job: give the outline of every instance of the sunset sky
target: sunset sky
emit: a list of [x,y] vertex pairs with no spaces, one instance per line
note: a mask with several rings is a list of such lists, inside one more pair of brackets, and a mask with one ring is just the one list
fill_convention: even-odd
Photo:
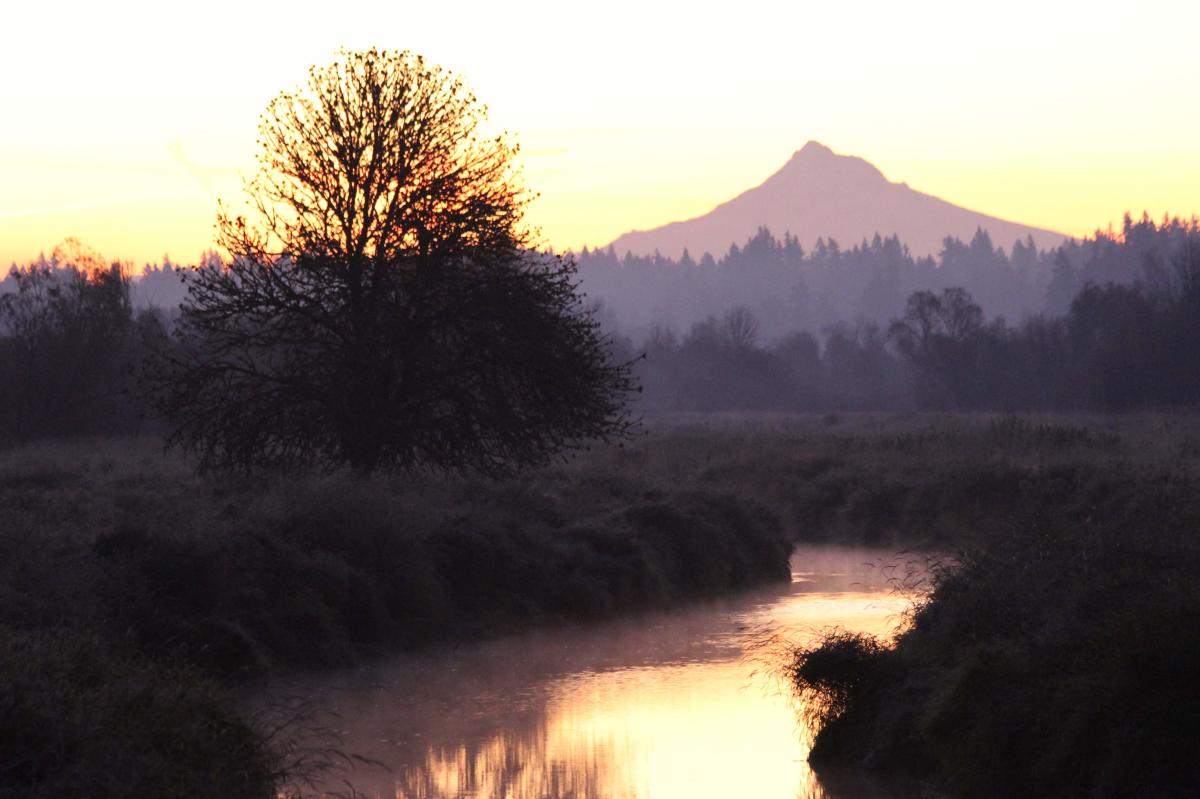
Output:
[[210,246],[217,199],[236,200],[254,164],[257,118],[272,96],[303,81],[309,65],[330,61],[339,47],[409,48],[462,75],[491,110],[491,122],[521,142],[527,186],[540,194],[529,219],[557,249],[604,244],[623,232],[696,215],[767,178],[810,138],[871,161],[891,179],[978,211],[1079,236],[1118,219],[1125,210],[1191,215],[1200,211],[1200,106],[1195,99],[1200,67],[1200,2],[1176,0],[1140,12],[1134,5],[1091,2],[744,2],[715,5],[647,0],[583,4],[556,2],[409,3],[402,0],[149,2],[44,2],[6,6],[0,56],[0,263],[25,262],[70,236],[115,259],[193,261]]

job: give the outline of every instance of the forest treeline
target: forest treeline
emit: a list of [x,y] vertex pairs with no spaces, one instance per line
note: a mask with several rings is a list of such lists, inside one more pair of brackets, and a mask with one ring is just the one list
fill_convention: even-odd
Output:
[[[765,230],[720,260],[617,259],[610,251],[579,254],[580,277],[620,359],[636,360],[643,412],[750,410],[817,412],[845,410],[1079,410],[1188,409],[1200,404],[1200,371],[1194,368],[1193,350],[1200,345],[1200,222],[1169,219],[1160,224],[1126,217],[1124,228],[1042,253],[1019,241],[1010,254],[993,247],[983,231],[967,244],[948,238],[940,260],[913,259],[896,239],[878,239],[847,251],[823,242],[807,255],[790,235],[780,242]],[[184,295],[184,269],[168,262],[147,267],[135,278],[127,265],[108,263],[75,247],[11,270],[0,291],[0,439],[11,441],[66,435],[144,433],[153,427],[137,387],[139,366],[150,348],[172,346],[169,334],[178,303]],[[711,311],[681,330],[669,322],[678,315],[654,298]],[[1042,295],[1041,311],[1010,313]],[[642,326],[623,322],[642,314],[658,321]],[[629,298],[613,299],[622,281],[630,287]]]
[[1119,232],[1109,229],[1082,240],[1069,240],[1057,249],[1039,251],[1031,239],[1015,241],[1007,252],[982,229],[968,242],[947,236],[937,257],[914,257],[897,237],[877,235],[846,249],[834,240],[821,239],[807,252],[795,237],[785,233],[781,241],[764,227],[741,246],[733,245],[726,254],[693,256],[686,251],[678,262],[658,255],[646,257],[619,253],[612,249],[584,250],[577,255],[583,288],[612,311],[612,321],[633,338],[647,336],[656,325],[685,329],[711,315],[718,316],[734,305],[744,305],[755,313],[765,337],[777,338],[799,329],[815,334],[839,322],[885,326],[914,291],[964,287],[987,312],[1014,321],[1036,314],[1064,315],[1079,292],[1090,283],[1143,284],[1157,288],[1172,277],[1168,258],[1197,228],[1197,221],[1168,217],[1158,224],[1145,215],[1136,221],[1128,213]]
[[[895,239],[879,240],[834,257],[821,249],[791,265],[797,285],[804,285],[804,274],[831,275],[830,259],[841,264],[842,282],[880,286],[882,274],[902,275],[907,294],[891,292],[889,316],[881,320],[835,321],[814,332],[801,314],[786,329],[778,319],[769,324],[747,292],[773,283],[780,298],[783,279],[760,277],[786,262],[786,253],[800,250],[790,237],[780,244],[764,231],[719,264],[694,265],[694,284],[726,284],[712,293],[732,304],[693,323],[682,334],[667,324],[652,325],[640,340],[623,334],[612,313],[608,317],[620,345],[629,356],[646,355],[639,372],[644,388],[644,408],[654,411],[771,410],[807,411],[927,409],[948,410],[1117,410],[1192,408],[1200,401],[1200,380],[1191,354],[1200,340],[1200,225],[1197,221],[1133,222],[1128,216],[1122,234],[1104,233],[1049,253],[1034,254],[1021,245],[1012,259],[992,247],[982,231],[969,246],[948,239],[940,265],[909,259]],[[979,298],[994,295],[1007,280],[1013,293],[1037,281],[1036,272],[1018,266],[1027,256],[1052,265],[1047,280],[1047,310],[1023,315],[1013,324]],[[681,281],[687,264],[664,265],[627,259],[621,270],[645,269],[651,294],[657,277]],[[774,253],[774,262],[746,253]],[[740,270],[747,276],[741,284],[730,277]]]

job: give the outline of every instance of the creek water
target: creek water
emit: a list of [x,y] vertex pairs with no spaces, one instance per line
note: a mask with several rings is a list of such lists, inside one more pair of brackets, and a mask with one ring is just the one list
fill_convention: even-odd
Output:
[[790,692],[763,664],[772,658],[761,642],[772,635],[805,644],[830,627],[888,635],[909,603],[895,588],[895,578],[921,562],[889,551],[824,547],[799,547],[792,556],[792,581],[668,612],[592,625],[541,631],[396,658],[358,669],[275,685],[275,693],[305,697],[340,729],[342,749],[365,758],[328,777],[327,790],[393,799],[545,799],[556,797],[623,799],[694,799],[740,797],[826,799],[891,795],[862,776],[844,775],[836,782],[818,777],[807,765],[807,737]]

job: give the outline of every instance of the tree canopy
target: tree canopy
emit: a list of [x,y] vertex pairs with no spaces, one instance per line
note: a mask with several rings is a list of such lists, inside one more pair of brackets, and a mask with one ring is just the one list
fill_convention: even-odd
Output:
[[218,240],[228,259],[211,259],[190,273],[173,350],[148,377],[158,408],[176,423],[171,442],[198,452],[205,467],[304,463],[350,464],[358,470],[393,469],[475,470],[493,474],[544,462],[566,448],[627,433],[626,395],[635,389],[628,364],[614,360],[607,340],[578,295],[573,261],[539,252],[522,218],[529,199],[514,163],[518,148],[505,136],[483,137],[484,109],[458,78],[406,51],[342,52],[332,65],[311,68],[306,85],[272,100],[260,123],[259,173],[247,184],[252,209],[243,216],[223,207],[218,217]]

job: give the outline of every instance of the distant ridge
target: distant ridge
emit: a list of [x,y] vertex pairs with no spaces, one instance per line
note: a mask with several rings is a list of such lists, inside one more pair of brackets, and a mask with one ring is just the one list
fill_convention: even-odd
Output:
[[1067,236],[977,213],[888,180],[875,166],[860,158],[836,154],[824,145],[811,140],[767,181],[722,204],[703,216],[649,230],[628,232],[612,242],[618,254],[650,255],[657,251],[670,258],[678,258],[686,247],[695,258],[707,251],[718,257],[728,251],[731,244],[744,242],[764,225],[779,237],[789,231],[809,250],[818,238],[834,239],[845,249],[879,233],[885,236],[896,234],[915,256],[936,255],[947,235],[969,241],[979,227],[987,231],[995,245],[1010,248],[1014,241],[1031,236],[1039,249],[1056,248]]

